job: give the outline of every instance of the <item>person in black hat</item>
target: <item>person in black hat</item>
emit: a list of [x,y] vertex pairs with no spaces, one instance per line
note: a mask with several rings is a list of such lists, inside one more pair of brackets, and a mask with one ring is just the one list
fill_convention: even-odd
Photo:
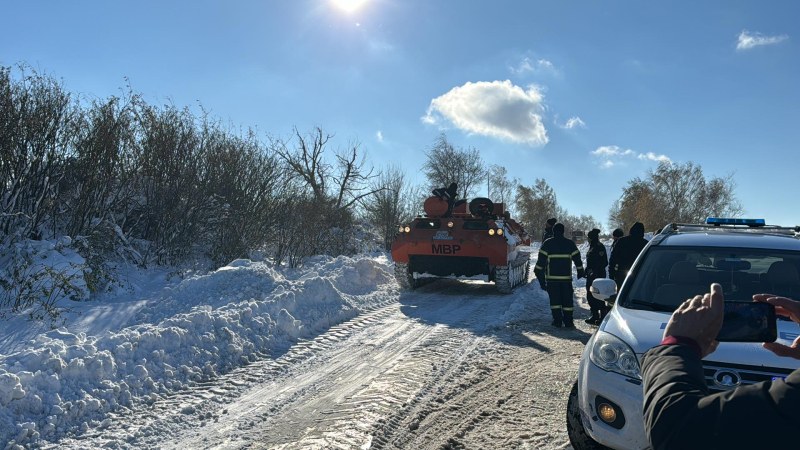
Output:
[[614,247],[609,260],[609,277],[615,280],[618,289],[619,289],[636,259],[648,242],[644,237],[644,233],[645,227],[641,222],[637,222],[630,228],[629,235],[620,238]]
[[573,241],[564,237],[564,224],[556,223],[553,227],[553,237],[546,240],[540,248],[534,272],[542,288],[548,292],[553,321],[552,326],[559,327],[574,328],[573,317],[574,303],[573,299],[572,264],[576,265],[578,279],[585,277],[585,275],[580,253]]
[[605,316],[608,310],[605,301],[597,299],[591,293],[590,288],[594,280],[598,278],[605,278],[608,264],[608,258],[605,246],[600,242],[599,238],[600,230],[595,228],[590,231],[587,235],[589,242],[589,249],[586,255],[586,296],[590,307],[591,317],[585,320],[586,323],[593,325],[599,325]]
[[624,236],[624,231],[620,228],[616,228],[612,233],[612,240],[613,238],[612,244],[611,251],[613,251],[615,247],[618,240]]
[[556,223],[557,223],[557,219],[555,218],[551,218],[546,221],[546,223],[545,228],[542,237],[542,243],[548,239],[554,236],[553,232],[553,228]]

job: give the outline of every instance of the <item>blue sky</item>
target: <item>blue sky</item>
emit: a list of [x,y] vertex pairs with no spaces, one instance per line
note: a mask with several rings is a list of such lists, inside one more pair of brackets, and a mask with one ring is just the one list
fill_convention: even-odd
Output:
[[235,1],[31,1],[5,3],[0,38],[0,66],[25,62],[62,80],[70,91],[101,98],[118,94],[127,81],[151,103],[202,104],[212,115],[237,126],[254,127],[266,135],[288,137],[295,126],[303,133],[318,126],[336,136],[330,143],[341,148],[357,140],[376,168],[396,163],[417,182],[426,151],[443,130],[455,146],[477,148],[487,163],[503,165],[526,186],[543,177],[554,187],[560,204],[574,214],[591,214],[605,224],[609,208],[629,179],[643,175],[661,159],[699,163],[708,177],[735,174],[738,196],[749,216],[784,225],[800,224],[791,186],[797,178],[797,148],[800,137],[800,2],[704,1],[548,1],[364,0],[351,12],[335,0]]

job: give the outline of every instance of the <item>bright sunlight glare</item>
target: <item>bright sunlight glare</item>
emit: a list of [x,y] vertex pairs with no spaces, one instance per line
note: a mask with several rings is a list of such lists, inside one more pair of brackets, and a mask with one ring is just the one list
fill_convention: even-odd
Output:
[[334,5],[340,9],[347,13],[353,13],[365,4],[369,0],[331,0]]

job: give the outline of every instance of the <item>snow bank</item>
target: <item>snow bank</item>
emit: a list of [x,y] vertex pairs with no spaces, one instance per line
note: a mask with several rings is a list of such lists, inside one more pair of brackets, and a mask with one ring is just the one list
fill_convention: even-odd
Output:
[[0,442],[7,446],[36,444],[40,440],[55,441],[65,434],[79,432],[89,427],[108,425],[108,412],[139,403],[151,403],[170,393],[190,387],[193,383],[225,372],[259,358],[283,351],[302,338],[310,338],[364,310],[373,308],[391,296],[385,291],[396,288],[386,257],[317,258],[310,268],[298,271],[277,270],[264,263],[240,260],[206,275],[189,278],[168,291],[137,317],[137,325],[96,335],[74,332],[67,327],[38,335],[24,351],[0,356]]
[[71,248],[72,240],[68,237],[63,237],[56,240],[23,240],[0,247],[0,298],[20,299],[24,307],[28,299],[55,303],[64,298],[78,300],[88,298],[89,292],[85,274],[91,272],[84,258]]

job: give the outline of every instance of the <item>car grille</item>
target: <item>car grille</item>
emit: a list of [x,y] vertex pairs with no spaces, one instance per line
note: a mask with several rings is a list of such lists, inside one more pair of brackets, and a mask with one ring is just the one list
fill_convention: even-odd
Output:
[[794,370],[790,369],[756,366],[752,366],[720,363],[716,362],[709,364],[704,364],[704,375],[709,389],[713,391],[721,391],[735,388],[739,386],[751,385],[759,382],[785,378]]

